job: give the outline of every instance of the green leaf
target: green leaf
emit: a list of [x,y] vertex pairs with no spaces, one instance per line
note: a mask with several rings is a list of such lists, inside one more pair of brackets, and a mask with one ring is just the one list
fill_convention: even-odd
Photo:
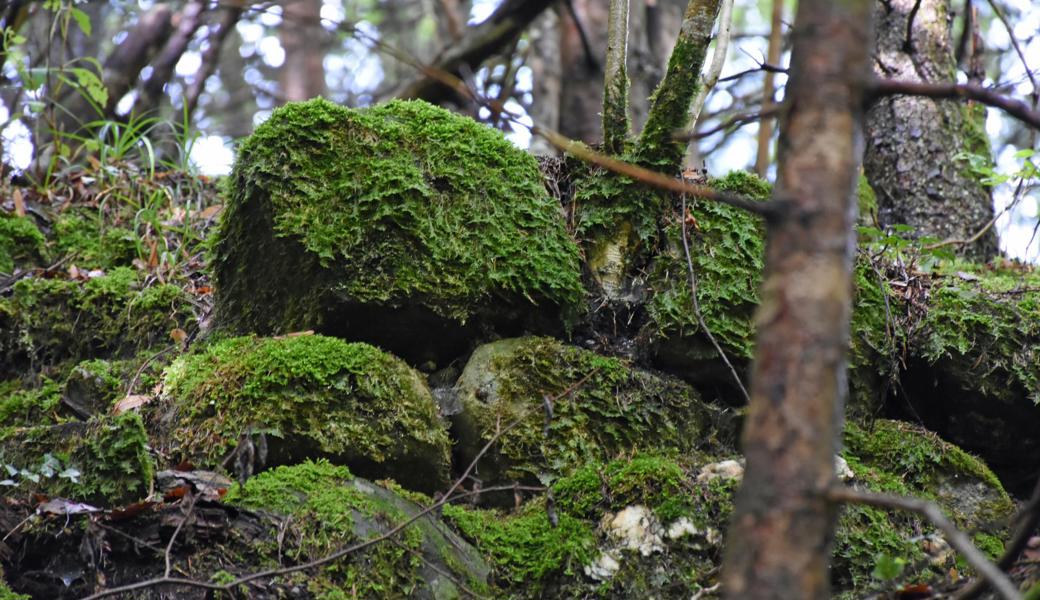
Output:
[[71,16],[76,22],[81,31],[87,36],[91,35],[92,28],[89,15],[80,9],[74,7],[70,7],[70,12]]
[[907,560],[882,554],[878,556],[872,576],[883,581],[889,581],[895,579],[901,575],[906,565]]
[[74,68],[70,71],[75,75],[80,88],[88,97],[91,101],[101,107],[106,106],[108,101],[108,91],[99,77],[93,71],[83,68]]
[[1018,159],[1023,159],[1030,158],[1035,155],[1035,150],[1031,148],[1025,148],[1015,152],[1014,157]]

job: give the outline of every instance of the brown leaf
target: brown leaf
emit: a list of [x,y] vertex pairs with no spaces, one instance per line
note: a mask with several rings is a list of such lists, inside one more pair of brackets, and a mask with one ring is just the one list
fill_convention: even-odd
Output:
[[184,345],[187,339],[188,335],[183,329],[179,328],[174,328],[169,334],[171,338],[183,348]]
[[215,204],[208,207],[196,213],[197,217],[207,220],[211,219],[218,215],[223,209],[223,205],[219,204]]
[[148,394],[129,394],[116,403],[113,408],[113,414],[118,415],[133,409],[138,408],[152,401],[153,396]]

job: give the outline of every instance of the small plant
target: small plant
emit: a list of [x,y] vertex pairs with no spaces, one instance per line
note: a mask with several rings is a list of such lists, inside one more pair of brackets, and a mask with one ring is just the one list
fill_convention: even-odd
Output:
[[40,483],[42,479],[65,479],[75,484],[79,484],[80,471],[74,467],[62,464],[61,459],[49,453],[45,453],[39,465],[29,468],[19,468],[6,462],[3,466],[7,472],[8,478],[0,481],[0,486],[15,487],[26,481],[36,484]]

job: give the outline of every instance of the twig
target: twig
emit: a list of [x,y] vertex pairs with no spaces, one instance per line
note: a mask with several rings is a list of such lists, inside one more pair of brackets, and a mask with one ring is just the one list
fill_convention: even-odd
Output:
[[722,123],[709,129],[676,134],[674,139],[681,140],[692,140],[701,139],[713,135],[718,132],[728,130],[736,126],[745,124],[778,116],[781,112],[781,105],[771,105],[770,107],[751,113],[743,113],[734,116]]
[[882,97],[894,95],[911,95],[947,99],[960,98],[974,100],[986,105],[998,108],[1033,128],[1040,129],[1040,112],[1032,108],[1023,101],[1008,97],[981,86],[948,82],[932,83],[886,79],[876,79],[867,89],[865,100],[868,105]]
[[828,488],[827,499],[837,502],[862,504],[884,508],[897,509],[916,513],[927,519],[942,532],[950,545],[960,552],[976,570],[1005,600],[1021,600],[1022,596],[1004,572],[986,558],[972,543],[968,536],[946,517],[935,503],[918,499],[863,491],[839,485]]
[[682,240],[688,272],[691,296],[695,315],[699,325],[731,373],[736,384],[745,398],[746,403],[750,403],[750,397],[739,375],[706,323],[699,305],[697,280],[689,245],[686,218],[686,194],[682,194],[682,211],[680,216]]
[[181,519],[170,538],[164,552],[164,561],[165,563],[164,578],[169,578],[172,568],[172,549],[175,542],[184,525],[191,519],[197,496],[199,495],[189,493],[189,500],[182,519]]

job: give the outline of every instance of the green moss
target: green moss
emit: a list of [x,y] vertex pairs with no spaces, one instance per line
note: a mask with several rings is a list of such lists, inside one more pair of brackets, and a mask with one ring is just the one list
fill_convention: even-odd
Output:
[[137,236],[131,231],[125,228],[108,224],[93,210],[74,209],[64,214],[55,222],[52,235],[54,249],[58,255],[71,257],[74,264],[81,268],[90,269],[108,269],[120,266],[129,266],[138,255],[137,248]]
[[862,225],[872,226],[878,222],[878,200],[874,191],[865,175],[861,172],[858,178],[857,187],[857,198],[859,218],[858,222]]
[[[499,429],[517,423],[501,435],[493,450],[480,462],[484,480],[530,480],[568,473],[592,459],[608,459],[635,449],[661,449],[687,455],[709,440],[707,433],[709,414],[694,390],[677,380],[638,370],[618,359],[605,357],[546,338],[519,338],[497,342],[478,348],[458,383],[464,411],[454,420],[459,452],[464,462],[472,457]],[[552,417],[546,422],[545,398],[552,399]]]
[[[30,490],[52,496],[61,496],[109,506],[115,506],[143,498],[150,488],[154,470],[147,436],[140,416],[134,412],[116,416],[97,417],[85,422],[70,422],[56,425],[6,429],[0,436],[0,462],[41,475],[38,481],[20,478],[19,492]],[[59,475],[39,466],[49,462],[53,465],[75,470],[79,475]],[[44,460],[52,455],[53,461]]]
[[561,514],[555,527],[549,520],[544,503],[537,501],[525,504],[518,514],[508,515],[497,511],[469,509],[455,505],[445,505],[444,517],[489,557],[495,566],[497,579],[507,587],[518,587],[524,590],[524,596],[536,597],[547,581],[555,576],[568,575],[576,576],[584,565],[592,560],[595,539],[594,524],[576,518],[568,514]]
[[[233,488],[225,498],[225,502],[253,509],[272,511],[292,518],[296,526],[295,542],[260,548],[270,561],[304,562],[325,556],[349,545],[377,537],[393,526],[418,515],[419,507],[382,488],[354,477],[347,468],[321,461],[280,467],[251,478],[244,486]],[[370,598],[411,597],[421,586],[438,598],[457,598],[461,595],[453,582],[425,571],[426,564],[432,560],[439,569],[448,569],[452,577],[483,594],[488,591],[487,570],[475,553],[463,547],[428,516],[415,521],[391,541],[376,543],[363,550],[349,554],[321,569],[313,576],[295,577],[313,594],[321,598],[337,598],[345,590],[351,590],[351,597]]]
[[61,397],[59,383],[49,379],[44,379],[40,385],[29,389],[23,389],[19,382],[9,382],[4,389],[0,388],[0,423],[5,429],[11,427],[24,427],[36,425],[51,418],[60,403]]
[[420,306],[444,318],[464,322],[506,304],[574,307],[582,297],[577,248],[565,232],[558,208],[545,192],[534,158],[512,146],[501,133],[426,103],[396,101],[369,109],[351,110],[320,99],[281,107],[242,144],[233,174],[234,187],[215,247],[215,272],[222,319],[233,327],[259,332],[288,331],[321,325],[330,301],[387,307]]
[[317,455],[340,459],[362,472],[394,477],[407,486],[432,491],[446,482],[449,441],[432,398],[421,376],[401,361],[367,344],[354,344],[323,336],[312,335],[282,338],[239,337],[217,341],[199,352],[175,361],[167,370],[164,391],[180,421],[167,442],[171,449],[215,465],[250,431],[268,435],[272,461],[286,463]]
[[940,367],[966,389],[1007,402],[1013,402],[1024,394],[1035,404],[1040,404],[1040,344],[1040,291],[1040,274],[1031,269],[992,269],[969,263],[956,262],[945,265],[937,276],[932,278],[928,310],[911,342],[925,360]]
[[36,226],[32,219],[25,217],[10,216],[5,213],[0,213],[0,273],[12,274],[16,266],[25,262],[32,263],[40,259],[45,252],[43,235]]
[[11,296],[0,300],[0,355],[6,368],[48,365],[72,358],[84,359],[93,357],[128,355],[167,339],[169,332],[175,328],[190,329],[195,317],[184,292],[176,286],[162,284],[145,287],[145,283],[131,268],[119,267],[102,276],[82,282],[58,279],[27,278],[16,283]]
[[[702,200],[690,203],[690,212],[698,224],[690,229],[690,259],[697,277],[699,305],[706,325],[731,359],[748,360],[752,356],[754,333],[752,315],[758,303],[758,293],[764,257],[764,232],[760,222],[746,212],[714,202]],[[662,364],[695,376],[704,364],[718,362],[717,352],[701,331],[691,299],[687,259],[682,245],[680,225],[677,218],[665,228],[667,243],[651,265],[649,281],[653,294],[647,307],[651,320],[646,329]],[[717,190],[737,193],[764,201],[771,195],[771,188],[767,182],[747,172],[736,171],[708,183]]]

